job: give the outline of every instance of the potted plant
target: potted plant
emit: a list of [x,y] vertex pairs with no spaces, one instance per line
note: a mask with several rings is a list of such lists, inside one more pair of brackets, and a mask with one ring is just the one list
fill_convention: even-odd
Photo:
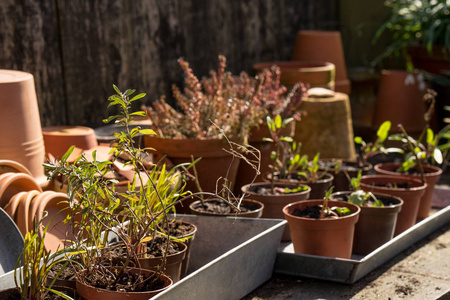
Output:
[[342,191],[331,194],[330,199],[346,201],[354,204],[360,206],[361,210],[358,222],[356,223],[355,230],[353,248],[352,253],[362,255],[366,255],[370,253],[393,238],[395,228],[398,214],[403,204],[403,200],[399,198],[390,195],[367,192],[360,189],[361,171],[351,180],[352,191]]
[[[302,143],[296,143],[290,136],[283,136],[280,128],[282,128],[291,122],[292,118],[286,119],[282,121],[281,115],[277,115],[275,119],[267,117],[267,122],[270,134],[270,138],[264,139],[275,144],[276,150],[272,151],[271,158],[273,159],[271,172],[268,176],[273,185],[274,181],[301,183],[309,186],[311,189],[309,197],[314,199],[323,197],[331,185],[334,177],[328,173],[328,169],[323,170],[319,170],[319,163],[320,153],[316,154],[312,161],[309,161],[307,155],[302,155],[301,152]],[[278,126],[281,122],[282,126]]]
[[[115,120],[119,124],[125,126],[126,130],[116,134],[117,139],[112,148],[115,157],[124,152],[131,158],[126,164],[132,166],[135,175],[126,192],[116,192],[114,184],[118,182],[105,176],[109,171],[113,161],[97,161],[95,151],[92,160],[87,160],[83,155],[77,158],[73,164],[66,162],[73,147],[58,161],[46,164],[49,176],[63,175],[67,183],[73,218],[78,217],[76,238],[73,243],[80,251],[85,269],[76,274],[77,290],[84,299],[99,299],[100,295],[110,297],[117,293],[122,297],[127,293],[129,297],[141,297],[147,299],[171,285],[172,279],[162,274],[169,254],[163,250],[162,263],[159,264],[157,272],[131,267],[140,265],[140,258],[148,253],[148,249],[159,242],[160,236],[163,240],[163,249],[167,250],[172,247],[172,241],[161,230],[161,223],[173,208],[175,202],[185,195],[183,191],[172,189],[172,182],[164,169],[149,171],[143,167],[143,156],[146,150],[134,147],[133,137],[138,134],[153,134],[152,130],[137,127],[130,130],[128,126],[133,120],[133,116],[146,114],[142,112],[130,113],[131,104],[146,94],[140,94],[130,98],[135,90],[127,90],[123,93],[114,85],[117,94],[109,97],[110,106],[118,106],[120,113],[109,118],[105,122]],[[119,266],[109,266],[116,249],[124,255],[119,261]],[[121,245],[109,244],[106,233],[113,233]],[[141,170],[143,170],[147,180],[145,184]],[[138,180],[140,184],[136,190]]]
[[332,192],[332,187],[326,194],[323,200],[307,200],[294,202],[289,204],[283,208],[283,212],[290,227],[292,240],[294,247],[294,252],[304,254],[343,258],[349,259],[351,257],[355,225],[358,220],[360,211],[360,207],[354,204],[348,202],[328,200]]
[[[175,164],[189,162],[201,157],[201,159],[196,165],[198,180],[203,191],[211,192],[220,191],[224,185],[232,191],[239,162],[237,158],[222,149],[232,144],[235,151],[240,151],[238,144],[246,144],[250,129],[260,123],[266,113],[263,103],[272,96],[273,89],[265,86],[266,77],[250,78],[245,72],[237,77],[226,71],[226,58],[220,54],[217,71],[211,71],[210,76],[201,81],[196,77],[186,61],[180,58],[178,61],[185,75],[185,87],[183,92],[177,86],[173,86],[173,94],[181,110],[179,111],[170,106],[162,97],[153,103],[151,107],[146,107],[151,124],[158,136],[145,135],[144,142],[147,147],[155,147],[160,155],[164,155]],[[187,189],[193,191],[198,191],[198,187],[192,182],[188,182]]]
[[[283,218],[282,208],[289,203],[304,199],[308,199],[311,188],[298,182],[284,182],[276,181],[274,175],[272,175],[269,182],[258,182],[247,184],[242,187],[242,192],[249,195],[250,199],[258,200],[264,204],[263,218]],[[276,150],[272,152],[271,156],[272,162],[270,166],[272,174],[277,170],[281,169],[275,165],[280,166],[281,161],[280,158],[283,154],[286,143],[292,143],[292,137],[286,137],[281,135],[283,129],[291,122],[292,118],[283,120],[279,114],[274,120],[267,116],[267,124],[270,130],[273,134],[274,139],[269,141],[273,142]],[[290,241],[289,227],[286,226],[282,237],[282,241]],[[284,171],[287,165],[281,163]]]

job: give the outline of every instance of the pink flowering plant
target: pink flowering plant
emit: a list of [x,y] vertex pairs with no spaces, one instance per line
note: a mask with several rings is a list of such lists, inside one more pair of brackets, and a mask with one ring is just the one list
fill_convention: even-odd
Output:
[[144,107],[154,129],[160,137],[182,139],[186,138],[209,139],[216,138],[220,139],[226,137],[232,141],[245,144],[251,128],[262,124],[266,116],[279,114],[298,118],[298,107],[306,90],[303,85],[296,86],[289,94],[286,88],[280,84],[280,70],[276,67],[265,70],[260,74],[251,78],[247,73],[243,72],[238,76],[234,76],[226,70],[226,57],[220,54],[217,70],[211,70],[209,76],[199,80],[195,75],[188,62],[181,58],[177,60],[185,75],[185,87],[182,91],[175,84],[172,88],[174,97],[180,109],[176,109],[167,103],[164,96],[153,103],[151,107]]

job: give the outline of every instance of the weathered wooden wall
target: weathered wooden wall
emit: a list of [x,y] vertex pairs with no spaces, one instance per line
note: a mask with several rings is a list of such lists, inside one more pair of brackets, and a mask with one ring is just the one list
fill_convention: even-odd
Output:
[[182,75],[176,61],[181,56],[190,62],[196,74],[202,76],[216,66],[218,53],[226,55],[228,60],[228,69],[234,73],[244,70],[250,72],[253,64],[257,62],[289,59],[296,32],[301,29],[338,29],[338,0],[251,0],[247,1],[199,0],[70,0],[1,0],[0,5],[0,68],[22,70],[34,74],[42,125],[85,125],[94,127],[102,125],[101,121],[106,115],[106,98],[113,93],[112,85],[116,84],[122,89],[133,88],[148,95],[142,102],[147,104],[162,95],[170,95],[170,84],[181,84]]

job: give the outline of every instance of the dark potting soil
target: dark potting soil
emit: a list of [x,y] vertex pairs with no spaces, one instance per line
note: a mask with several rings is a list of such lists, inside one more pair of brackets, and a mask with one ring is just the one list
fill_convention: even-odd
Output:
[[77,272],[81,269],[78,265],[74,263],[70,263],[66,265],[66,266],[61,272],[59,275],[58,274],[58,272],[63,268],[65,263],[57,263],[52,267],[48,273],[48,278],[51,280],[57,276],[58,275],[58,278],[58,279],[63,280],[75,280],[75,276]]
[[170,221],[161,225],[160,225],[170,237],[180,238],[188,236],[194,232],[195,231],[195,227],[191,224],[180,221],[178,220],[174,220],[176,221]]
[[[351,162],[341,161],[339,167],[340,170],[344,170],[350,172],[356,172],[363,168],[364,166],[359,164],[358,162]],[[326,170],[333,171],[335,170],[336,162],[336,161],[329,160],[331,161],[325,160],[326,161],[319,160],[319,166],[320,170]]]
[[[377,195],[376,198],[381,201],[384,205],[385,206],[392,206],[398,203],[392,200],[392,198],[380,196],[381,195]],[[350,194],[342,194],[334,196],[334,199],[342,201],[348,201]],[[366,201],[364,206],[368,206],[369,207],[373,206],[374,202],[371,197],[370,200]]]
[[126,292],[143,292],[157,290],[164,287],[164,282],[158,278],[156,273],[147,276],[143,273],[127,270],[122,274],[116,274],[103,268],[98,268],[88,274],[79,278],[85,284],[99,288],[108,290]]
[[[196,204],[195,209],[202,212],[206,212],[218,214],[227,214],[236,212],[234,208],[230,207],[229,204],[222,200],[209,200],[204,202],[204,205],[200,202]],[[241,203],[240,208],[241,213],[250,212],[250,211],[254,211],[260,208],[261,207],[255,204],[254,205],[247,203]]]
[[407,183],[395,184],[390,183],[386,184],[371,184],[374,186],[390,188],[398,188],[407,189],[412,187]]
[[308,218],[318,219],[320,216],[321,207],[317,205],[313,206],[310,206],[303,209],[296,208],[292,213],[292,215],[299,217]]

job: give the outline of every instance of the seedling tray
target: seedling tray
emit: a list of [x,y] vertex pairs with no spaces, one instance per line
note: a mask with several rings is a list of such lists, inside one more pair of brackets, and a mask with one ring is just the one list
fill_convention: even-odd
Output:
[[359,280],[379,266],[441,227],[450,222],[450,194],[450,190],[436,187],[435,196],[439,197],[438,202],[442,209],[423,220],[417,223],[412,227],[400,234],[390,241],[381,246],[366,256],[352,255],[351,259],[344,259],[302,254],[295,254],[292,243],[281,243],[278,253],[274,269],[275,273],[318,279],[342,283],[352,284]]

